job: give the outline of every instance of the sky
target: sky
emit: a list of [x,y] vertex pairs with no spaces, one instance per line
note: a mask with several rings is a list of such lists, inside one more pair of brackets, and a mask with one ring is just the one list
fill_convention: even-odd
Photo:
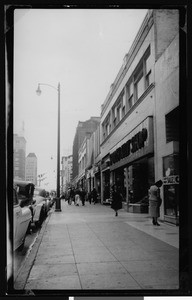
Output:
[[[124,57],[130,48],[147,12],[147,9],[31,9],[15,9],[14,14],[14,133],[23,134],[26,140],[26,156],[31,152],[36,153],[38,164],[38,174],[46,173],[45,183],[51,185],[56,183],[57,145],[57,131],[58,93],[56,89],[60,82],[60,111],[61,121],[60,156],[72,155],[72,147],[78,121],[86,121],[92,116],[100,116],[102,105],[123,63]],[[41,87],[42,92],[39,97],[36,93],[38,83],[45,83]],[[24,133],[22,130],[24,123]]]

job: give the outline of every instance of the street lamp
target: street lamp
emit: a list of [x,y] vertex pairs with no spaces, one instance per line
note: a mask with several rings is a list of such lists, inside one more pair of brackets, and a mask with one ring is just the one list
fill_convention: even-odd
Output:
[[38,89],[36,91],[37,95],[39,95],[40,96],[42,91],[41,91],[40,87],[41,85],[45,85],[50,87],[56,90],[57,90],[58,94],[58,129],[57,134],[58,132],[57,141],[57,193],[56,202],[55,211],[60,212],[61,210],[60,193],[60,83],[58,83],[58,87],[57,88],[51,85],[43,83],[39,83],[38,85]]

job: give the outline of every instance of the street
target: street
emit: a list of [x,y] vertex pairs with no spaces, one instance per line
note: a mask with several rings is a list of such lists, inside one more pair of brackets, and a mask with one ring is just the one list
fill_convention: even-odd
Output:
[[39,245],[33,254],[33,248],[30,255],[34,257],[33,261],[30,266],[25,265],[21,273],[23,276],[18,276],[15,282],[15,289],[40,290],[91,289],[124,289],[131,289],[135,290],[142,289],[177,289],[179,282],[179,248],[178,250],[179,240],[178,227],[169,225],[161,222],[161,226],[153,226],[148,214],[137,214],[129,213],[122,209],[119,212],[119,216],[115,217],[114,211],[110,207],[99,204],[93,205],[86,202],[85,206],[79,206],[69,205],[63,199],[61,202],[62,212],[56,212],[52,210],[50,217],[39,240]]

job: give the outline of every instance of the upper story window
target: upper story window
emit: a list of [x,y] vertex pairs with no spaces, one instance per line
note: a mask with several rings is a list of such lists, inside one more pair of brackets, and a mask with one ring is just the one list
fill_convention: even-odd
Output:
[[150,54],[150,52],[148,52],[145,58],[145,66],[144,64],[145,68],[144,70],[145,72],[145,88],[147,88],[152,82],[152,76],[151,72],[152,64],[152,58]]
[[143,65],[142,62],[139,66],[138,70],[137,71],[134,75],[134,82],[135,98],[135,102],[140,98],[143,93],[145,89],[144,84],[144,76],[143,69]]
[[129,78],[126,84],[109,113],[111,115],[109,119],[106,118],[102,125],[102,136],[104,141],[111,131],[115,128],[125,115],[133,106],[139,99],[143,94],[147,88],[151,85],[152,81],[152,66],[153,62],[152,57],[150,51],[150,46],[149,46],[142,57],[137,66]]
[[121,112],[121,104],[120,102],[117,106],[117,125],[119,123],[122,117]]
[[116,126],[117,122],[117,107],[116,106],[112,109],[113,121],[113,128]]
[[166,134],[166,141],[167,143],[173,141],[179,141],[179,108],[177,107],[165,116],[165,120]]
[[125,93],[123,93],[122,102],[122,117],[124,117],[126,112],[126,97]]
[[127,94],[128,100],[127,98],[128,104],[128,110],[132,107],[135,102],[139,99],[147,88],[152,82],[152,76],[151,72],[152,66],[152,58],[150,54],[150,47],[149,47],[142,58],[137,67],[130,78],[126,86],[127,90]]
[[134,99],[133,92],[134,91],[133,84],[133,79],[131,78],[128,83],[126,87],[127,88],[128,104],[128,110],[132,107],[134,103]]
[[112,127],[114,128],[121,120],[124,116],[126,112],[125,109],[125,102],[126,102],[124,90],[119,97],[112,110]]
[[108,136],[111,131],[111,126],[110,117],[111,117],[110,113],[109,113],[104,121],[102,125],[103,139],[103,140]]

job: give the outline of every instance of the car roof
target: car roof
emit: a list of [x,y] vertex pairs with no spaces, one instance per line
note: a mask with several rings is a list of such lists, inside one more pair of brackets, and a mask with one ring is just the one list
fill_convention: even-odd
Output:
[[29,185],[34,185],[35,186],[32,182],[19,180],[14,180],[14,185],[16,185],[25,186],[31,184]]
[[41,191],[46,189],[39,187],[35,186],[35,190],[38,190]]

